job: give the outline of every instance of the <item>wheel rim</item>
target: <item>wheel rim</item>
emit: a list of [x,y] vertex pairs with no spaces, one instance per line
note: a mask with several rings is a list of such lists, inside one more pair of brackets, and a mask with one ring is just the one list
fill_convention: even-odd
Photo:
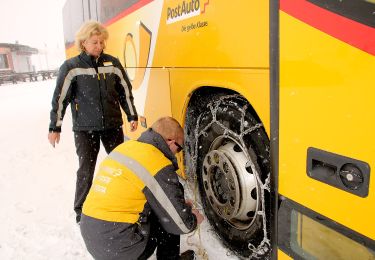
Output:
[[243,147],[235,140],[227,136],[219,136],[213,142],[203,161],[202,174],[203,186],[207,199],[215,213],[237,229],[247,229],[254,221],[258,205],[258,189],[255,175],[254,174],[255,169],[254,164],[246,153]]

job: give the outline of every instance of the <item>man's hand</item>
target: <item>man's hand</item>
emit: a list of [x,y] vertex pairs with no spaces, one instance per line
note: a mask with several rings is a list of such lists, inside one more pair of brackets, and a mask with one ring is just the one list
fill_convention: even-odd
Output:
[[199,224],[204,220],[204,216],[201,214],[200,213],[198,209],[194,209],[193,206],[193,201],[188,199],[186,201],[185,199],[185,204],[189,205],[192,209],[192,213],[196,216],[197,220],[197,224]]
[[138,121],[130,121],[130,131],[133,132],[137,129],[138,123]]
[[197,220],[197,224],[199,225],[204,219],[204,216],[201,214],[200,213],[198,210],[199,209],[192,209],[192,213],[196,216]]
[[60,132],[50,132],[48,135],[48,139],[50,143],[54,148],[56,143],[57,144],[58,144],[60,140]]
[[185,202],[186,204],[193,208],[193,201],[189,199],[186,199]]

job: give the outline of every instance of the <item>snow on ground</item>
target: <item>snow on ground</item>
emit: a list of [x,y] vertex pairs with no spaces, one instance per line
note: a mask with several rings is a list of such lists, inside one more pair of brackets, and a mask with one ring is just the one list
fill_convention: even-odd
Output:
[[[75,221],[73,206],[75,183],[75,177],[78,161],[76,157],[71,122],[70,108],[68,109],[64,121],[60,142],[56,148],[52,148],[47,139],[51,99],[55,85],[55,78],[53,80],[4,85],[0,85],[0,120],[1,124],[0,133],[0,203],[1,207],[0,222],[0,259],[57,260],[83,260],[92,259],[86,249]],[[237,259],[227,249],[223,248],[205,219],[197,232],[182,237],[182,251],[191,248],[200,253],[197,259]],[[104,158],[105,153],[102,147],[98,161]]]

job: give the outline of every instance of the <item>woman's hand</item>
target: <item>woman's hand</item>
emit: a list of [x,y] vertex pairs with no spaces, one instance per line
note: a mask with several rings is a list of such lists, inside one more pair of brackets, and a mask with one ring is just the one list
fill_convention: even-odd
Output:
[[60,140],[60,132],[50,132],[48,135],[48,139],[50,143],[54,148],[56,143],[57,144],[58,144]]
[[137,129],[138,123],[138,121],[130,121],[130,131],[133,132]]

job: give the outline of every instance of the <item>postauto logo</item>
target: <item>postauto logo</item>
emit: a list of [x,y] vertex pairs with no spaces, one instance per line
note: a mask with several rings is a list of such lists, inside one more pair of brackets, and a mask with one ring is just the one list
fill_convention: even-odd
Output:
[[171,24],[180,21],[196,16],[197,16],[201,14],[200,4],[200,0],[191,0],[189,1],[181,1],[174,6],[168,7],[167,12],[167,24]]

